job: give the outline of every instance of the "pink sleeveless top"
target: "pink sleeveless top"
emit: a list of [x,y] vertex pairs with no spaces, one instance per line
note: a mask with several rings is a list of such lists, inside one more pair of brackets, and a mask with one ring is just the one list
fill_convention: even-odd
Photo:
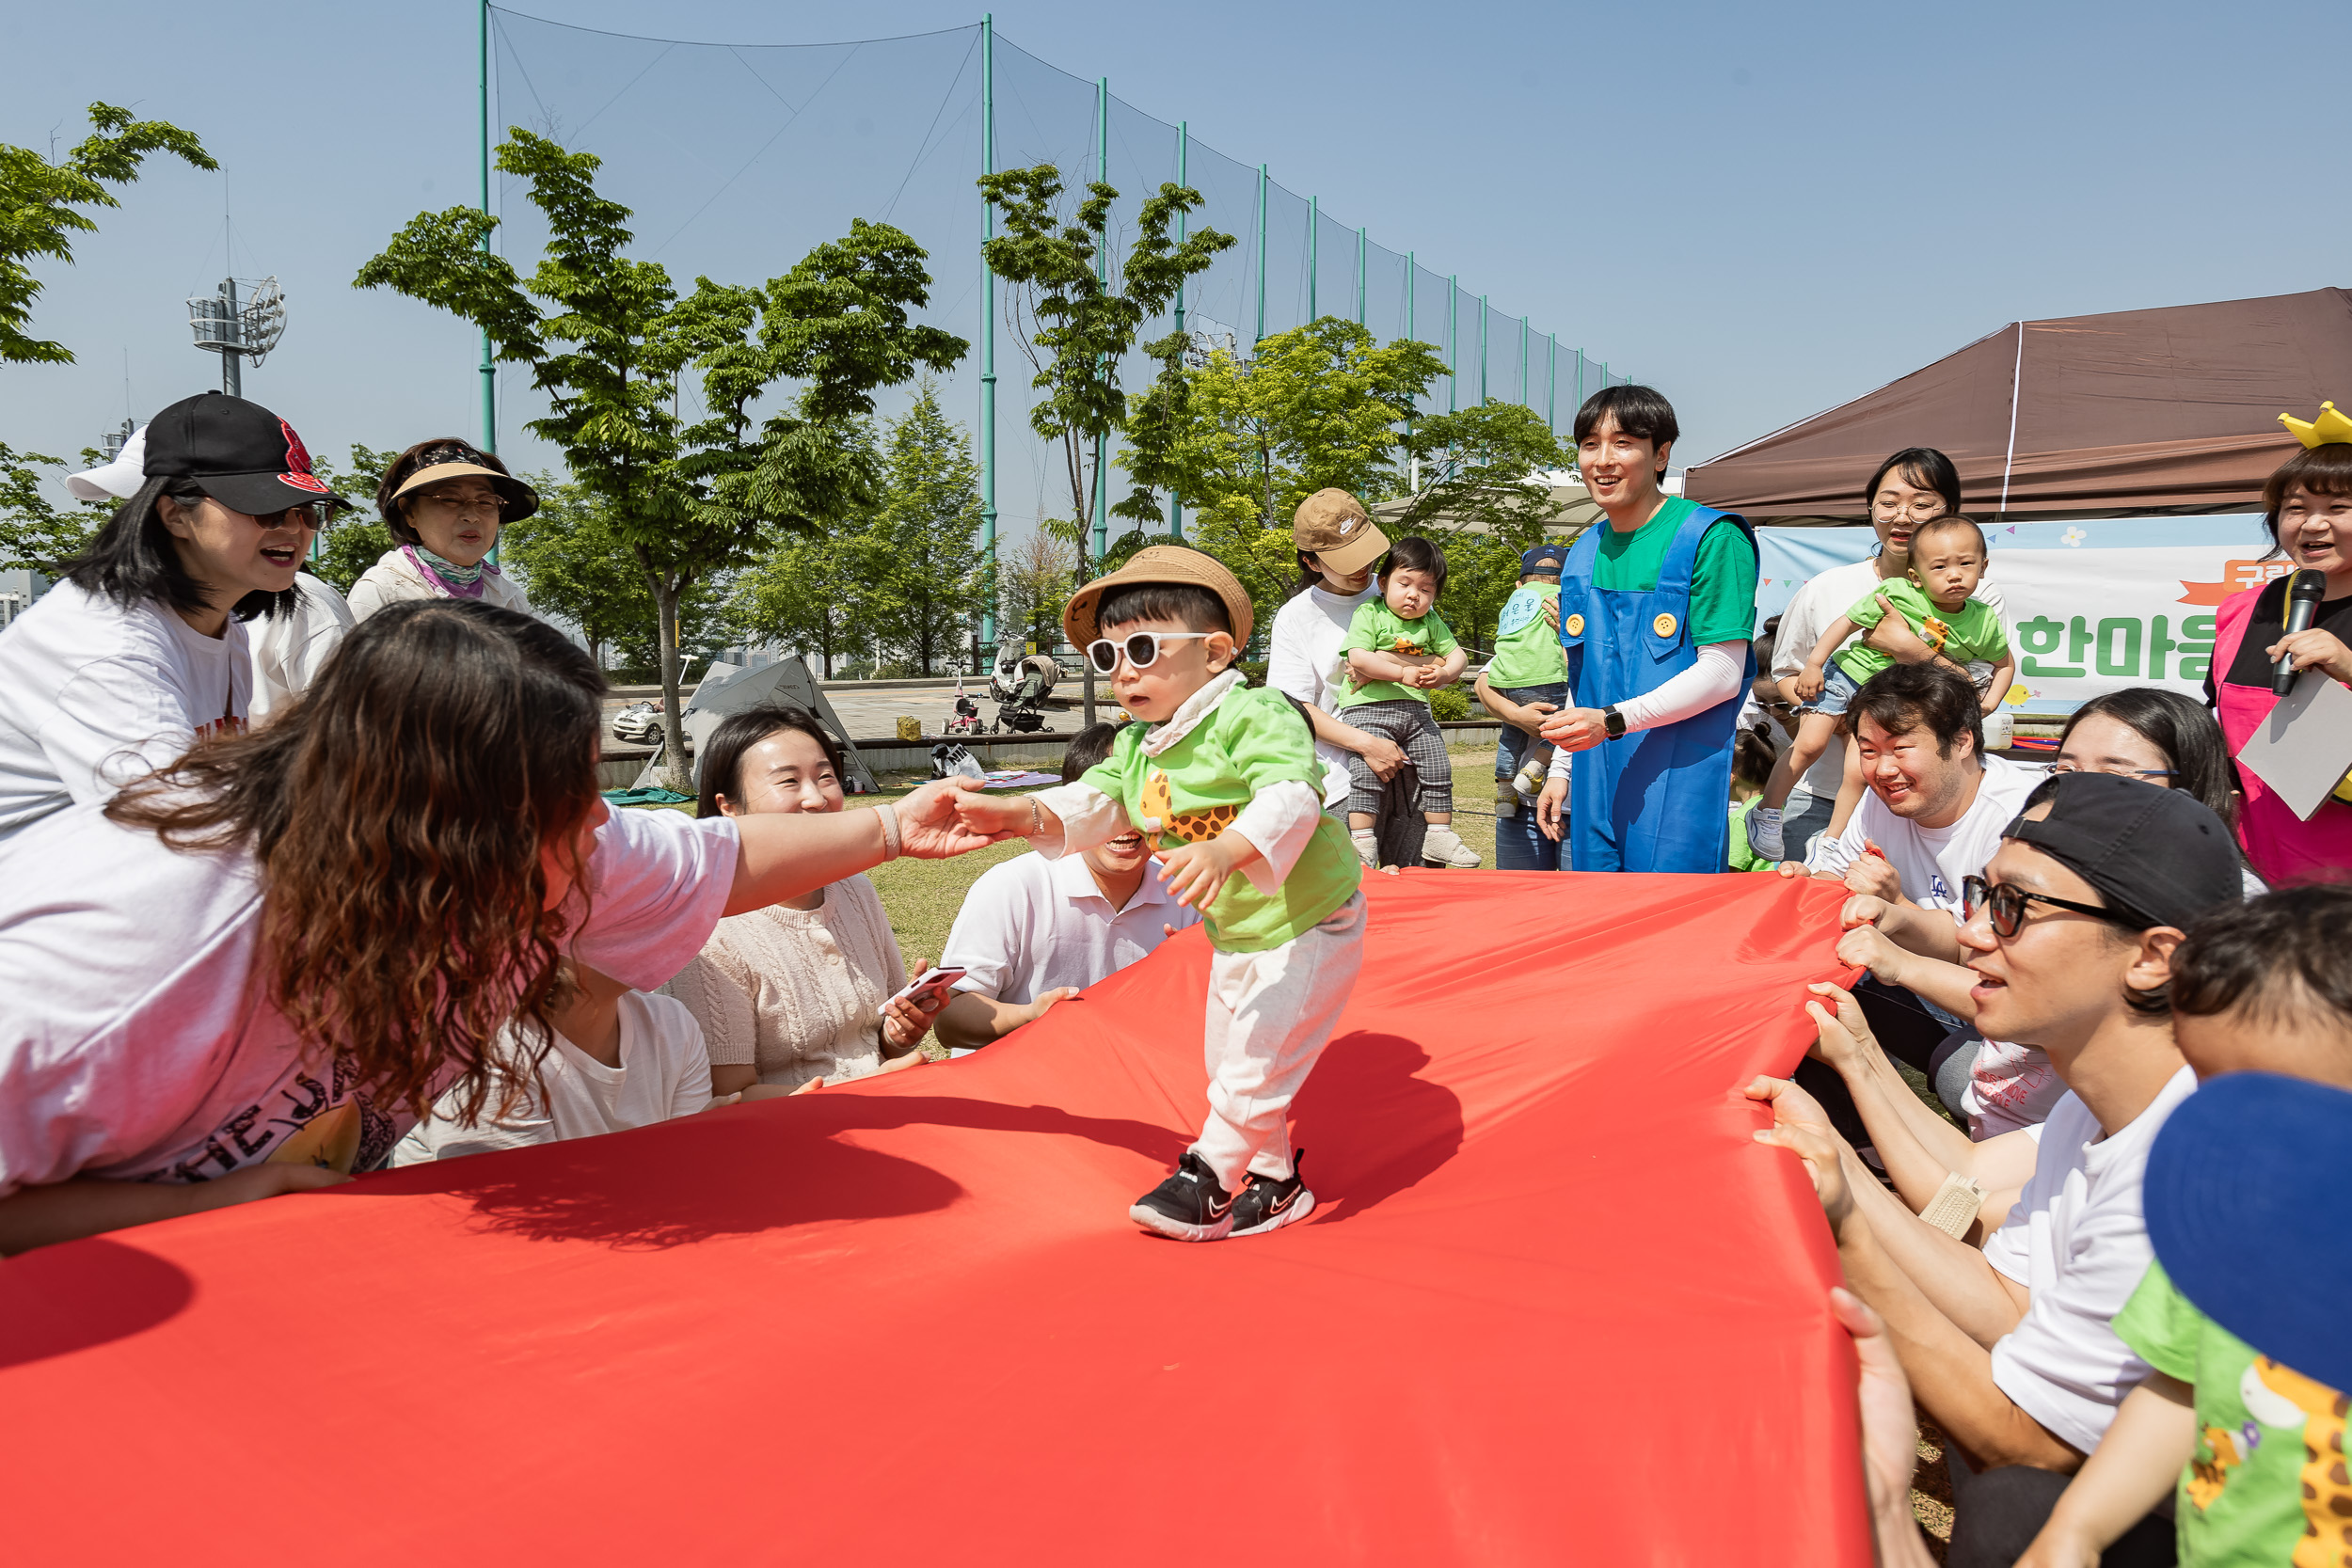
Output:
[[[2352,866],[2352,804],[2332,798],[2322,802],[2309,821],[2302,820],[2247,768],[2237,769],[2243,797],[2237,831],[2254,871],[2271,885],[2342,879]],[[2249,634],[2262,636],[2265,646],[2280,628],[2249,628],[2262,589],[2257,587],[2233,594],[2217,609],[2213,662],[2217,716],[2229,752],[2233,758],[2279,702],[2267,686],[2249,687],[2231,684],[2225,677]]]

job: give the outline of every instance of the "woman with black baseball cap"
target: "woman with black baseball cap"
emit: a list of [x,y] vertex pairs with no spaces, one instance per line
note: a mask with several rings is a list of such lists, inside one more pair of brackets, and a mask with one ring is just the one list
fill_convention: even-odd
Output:
[[348,600],[356,619],[363,620],[390,603],[431,598],[471,599],[530,613],[525,596],[488,558],[504,526],[535,514],[540,500],[532,487],[509,474],[501,459],[456,437],[438,437],[411,446],[387,467],[375,502],[396,544],[355,583]]
[[167,406],[145,430],[144,482],[76,558],[60,568],[61,581],[0,636],[0,689],[9,695],[0,713],[0,845],[68,805],[103,800],[134,778],[171,761],[202,736],[245,728],[253,673],[244,623],[262,614],[294,614],[296,573],[326,512],[351,504],[315,477],[307,450],[289,424],[258,404],[209,392]]

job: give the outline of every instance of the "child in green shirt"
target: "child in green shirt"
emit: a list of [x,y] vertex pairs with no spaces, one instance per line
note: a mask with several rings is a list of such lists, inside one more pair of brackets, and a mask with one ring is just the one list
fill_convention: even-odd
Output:
[[1305,1217],[1314,1206],[1289,1139],[1286,1110],[1328,1039],[1361,966],[1364,911],[1359,863],[1338,823],[1321,813],[1322,768],[1306,718],[1281,692],[1248,687],[1232,662],[1251,633],[1252,609],[1237,579],[1211,557],[1185,547],[1147,546],[1118,571],[1081,588],[1064,610],[1065,634],[1110,681],[1120,704],[1139,721],[1122,729],[1108,757],[1078,780],[1020,798],[965,794],[957,802],[966,827],[984,833],[1023,833],[1049,859],[1139,830],[1162,863],[1159,875],[1181,904],[1200,910],[1212,947],[1206,1029],[1210,1108],[1201,1132],[1170,1176],[1129,1210],[1141,1227],[1179,1240],[1209,1241],[1268,1231]]
[[[2346,1393],[2263,1353],[2194,1306],[2170,1275],[2197,1288],[2198,1255],[2171,1250],[2158,1218],[2159,1152],[2150,1155],[2148,1227],[2160,1254],[2113,1323],[2114,1334],[2153,1368],[2151,1375],[2125,1397],[2101,1443],[2062,1495],[2019,1568],[2097,1564],[2104,1550],[2172,1492],[2179,1563],[2188,1568],[2302,1568],[2352,1561],[2352,1488],[2344,1479]],[[2292,887],[2215,911],[2196,923],[2170,960],[2173,1042],[2201,1082],[2248,1071],[2352,1091],[2352,949],[2341,938],[2352,926],[2352,885]],[[2213,1195],[2242,1186],[2282,1213],[2291,1203],[2277,1164],[2251,1146],[2243,1151],[2244,1169],[2214,1169],[2203,1180]],[[2327,1275],[2324,1262],[2265,1242],[2281,1279],[2311,1283]],[[2315,1306],[2279,1316],[2328,1323],[2325,1287]],[[2324,1193],[2342,1165],[2340,1158],[2306,1175]],[[2203,1087],[2183,1108],[2217,1103]],[[2234,1088],[2257,1080],[2224,1078]]]
[[[1334,706],[1349,724],[1388,739],[1404,751],[1416,772],[1421,808],[1428,827],[1423,858],[1453,867],[1476,867],[1481,860],[1450,828],[1452,798],[1451,762],[1430,708],[1428,692],[1454,682],[1467,664],[1467,656],[1433,607],[1448,574],[1442,551],[1429,539],[1405,535],[1395,540],[1379,568],[1382,594],[1357,607],[1342,648],[1346,678],[1335,688]],[[1349,753],[1348,826],[1356,850],[1367,867],[1377,866],[1376,816],[1384,784],[1362,755]]]
[[[1849,705],[1863,684],[1894,662],[1890,657],[1851,639],[1879,624],[1885,612],[1879,601],[1883,596],[1935,652],[1960,668],[1979,686],[1981,711],[1994,712],[2010,689],[2015,665],[1997,614],[1972,596],[1986,569],[1990,550],[1979,526],[1958,515],[1930,519],[1914,529],[1910,564],[1906,577],[1883,583],[1825,627],[1795,685],[1804,706],[1795,738],[1780,759],[1748,823],[1756,852],[1778,860],[1786,853],[1781,832],[1782,811],[1797,781],[1817,762],[1840,729]],[[1841,790],[1840,807],[1830,831],[1841,831],[1851,806]]]

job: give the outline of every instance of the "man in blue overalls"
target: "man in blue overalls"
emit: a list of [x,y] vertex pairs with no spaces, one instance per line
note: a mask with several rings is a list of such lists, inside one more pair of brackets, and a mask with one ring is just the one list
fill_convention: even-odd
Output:
[[1736,718],[1756,668],[1751,646],[1758,552],[1746,520],[1663,494],[1661,487],[1678,426],[1672,405],[1653,388],[1629,385],[1604,388],[1581,407],[1574,425],[1581,477],[1607,518],[1578,539],[1563,569],[1559,607],[1572,705],[1550,717],[1540,732],[1558,748],[1538,808],[1539,826],[1557,840],[1562,803],[1568,804],[1569,865],[1576,871],[1716,872],[1726,868],[1729,792]]

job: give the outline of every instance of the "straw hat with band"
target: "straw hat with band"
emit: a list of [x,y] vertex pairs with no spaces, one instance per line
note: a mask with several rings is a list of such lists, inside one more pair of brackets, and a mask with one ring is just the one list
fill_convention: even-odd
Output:
[[380,509],[388,510],[412,492],[451,479],[481,478],[501,498],[501,521],[502,526],[532,515],[541,504],[533,487],[508,474],[484,465],[482,452],[462,441],[452,440],[432,445],[417,454],[417,467],[385,499]]
[[1349,578],[1369,567],[1390,549],[1390,540],[1373,522],[1367,510],[1352,494],[1338,488],[1327,488],[1308,497],[1295,511],[1292,533],[1296,550],[1318,556],[1326,569]]
[[145,430],[143,471],[148,478],[184,478],[231,510],[251,516],[275,515],[294,507],[348,508],[353,504],[315,477],[308,450],[288,423],[260,404],[218,392],[207,392],[177,402],[157,414]]
[[1237,651],[1248,644],[1255,625],[1251,604],[1238,580],[1219,562],[1200,551],[1177,546],[1152,546],[1140,550],[1117,571],[1083,585],[1069,600],[1062,614],[1065,638],[1081,651],[1103,635],[1097,623],[1096,609],[1105,591],[1136,584],[1178,584],[1204,588],[1218,595],[1226,610]]

